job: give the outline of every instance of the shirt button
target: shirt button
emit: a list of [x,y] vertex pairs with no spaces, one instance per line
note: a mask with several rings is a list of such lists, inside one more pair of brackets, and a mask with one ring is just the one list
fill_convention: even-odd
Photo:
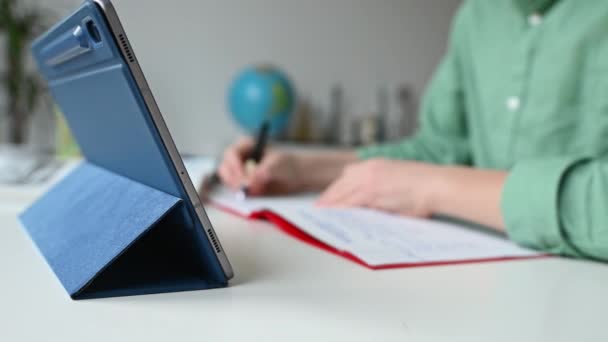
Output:
[[511,96],[513,97],[509,97],[506,102],[506,105],[509,110],[513,112],[518,110],[520,107],[521,103],[520,98],[516,96]]
[[528,23],[532,26],[534,27],[539,25],[542,23],[542,19],[543,20],[541,15],[537,13],[534,13],[528,17]]

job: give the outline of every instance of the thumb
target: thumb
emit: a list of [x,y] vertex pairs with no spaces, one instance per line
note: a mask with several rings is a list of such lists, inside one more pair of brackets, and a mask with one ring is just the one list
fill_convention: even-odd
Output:
[[243,157],[252,150],[255,144],[254,140],[250,137],[241,137],[234,146],[237,152]]

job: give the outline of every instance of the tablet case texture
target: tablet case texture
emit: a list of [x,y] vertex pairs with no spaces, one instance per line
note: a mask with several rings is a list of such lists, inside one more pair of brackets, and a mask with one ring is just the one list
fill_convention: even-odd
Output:
[[31,238],[70,296],[74,299],[208,288],[222,285],[208,282],[206,274],[188,250],[188,235],[182,233],[184,223],[179,215],[171,215],[182,203],[181,199],[133,181],[86,162],[79,166],[22,214],[20,218]]

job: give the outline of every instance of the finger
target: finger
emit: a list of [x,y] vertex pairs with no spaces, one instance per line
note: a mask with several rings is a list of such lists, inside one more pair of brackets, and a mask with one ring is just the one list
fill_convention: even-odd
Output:
[[254,148],[255,142],[252,138],[248,137],[241,137],[233,147],[243,159],[244,155],[248,153]]
[[223,184],[231,188],[233,184],[234,180],[234,179],[231,173],[226,166],[222,165],[217,171],[220,178]]
[[332,202],[342,193],[342,189],[343,177],[340,177],[328,186],[323,192],[316,202],[316,204],[321,206],[325,206]]
[[220,178],[224,184],[233,189],[238,189],[240,185],[240,178],[235,175],[234,173],[227,164],[223,164],[218,171]]
[[234,167],[238,166],[238,167],[242,168],[244,159],[246,155],[253,147],[253,141],[247,137],[243,137],[234,144],[229,147],[225,152],[223,156],[223,163],[230,163]]
[[323,206],[336,206],[343,202],[345,202],[347,198],[354,195],[357,189],[356,182],[354,182],[348,177],[342,177],[330,186],[321,196],[317,203],[318,205]]
[[276,176],[281,176],[276,173],[279,171],[280,161],[278,155],[270,153],[258,163],[252,173],[255,178],[264,179],[276,178]]
[[261,195],[266,193],[268,186],[277,175],[275,173],[277,170],[277,158],[270,156],[264,159],[263,159],[261,164],[256,166],[247,176],[248,183],[250,191],[253,195]]
[[226,167],[230,169],[230,172],[236,177],[240,179],[245,179],[244,165],[243,161],[236,149],[229,149],[225,154],[223,163]]
[[230,159],[228,156],[220,167],[225,169],[225,174],[230,178],[231,184],[236,183],[241,183],[245,182],[245,177],[244,173],[243,168],[238,160]]
[[346,196],[341,199],[333,205],[330,206],[342,208],[363,207],[374,207],[368,204],[370,203],[368,194],[355,188],[353,192]]
[[248,187],[249,194],[253,196],[259,196],[263,195],[267,193],[267,188],[270,181],[266,179],[264,179],[257,177],[258,178],[254,177],[249,180]]

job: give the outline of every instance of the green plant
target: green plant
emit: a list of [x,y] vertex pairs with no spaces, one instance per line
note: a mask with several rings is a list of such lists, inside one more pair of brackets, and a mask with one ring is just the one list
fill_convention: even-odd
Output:
[[23,5],[18,5],[16,0],[0,0],[0,36],[4,36],[6,42],[4,59],[5,69],[0,75],[0,85],[5,89],[7,101],[5,109],[9,117],[9,142],[16,144],[21,144],[25,142],[27,125],[30,117],[36,107],[42,93],[42,85],[36,73],[28,71],[29,46],[31,41],[46,29],[45,20],[48,16],[41,10],[33,8],[25,9]]

